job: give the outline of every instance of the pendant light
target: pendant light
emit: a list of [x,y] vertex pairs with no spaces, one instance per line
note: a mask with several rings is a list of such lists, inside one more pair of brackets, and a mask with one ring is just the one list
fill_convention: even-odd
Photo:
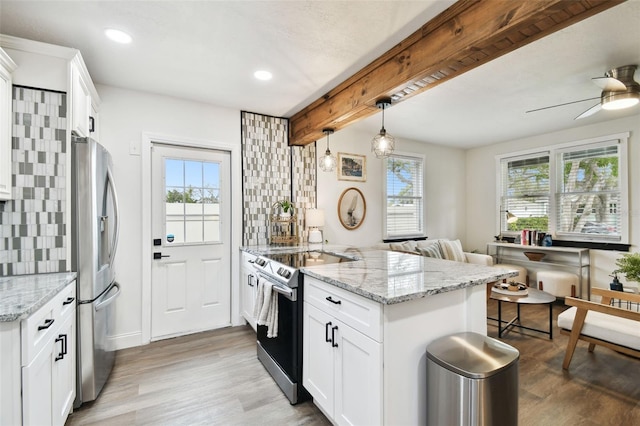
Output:
[[325,154],[319,161],[319,166],[322,171],[326,172],[330,172],[334,170],[337,164],[335,156],[331,154],[329,147],[329,135],[334,133],[334,130],[330,128],[326,128],[322,131],[327,137],[327,148]]
[[389,156],[395,150],[395,138],[386,132],[384,125],[384,109],[391,105],[391,98],[383,98],[376,101],[376,106],[382,110],[382,127],[379,133],[372,139],[371,148],[372,152],[375,153],[376,157],[381,159]]

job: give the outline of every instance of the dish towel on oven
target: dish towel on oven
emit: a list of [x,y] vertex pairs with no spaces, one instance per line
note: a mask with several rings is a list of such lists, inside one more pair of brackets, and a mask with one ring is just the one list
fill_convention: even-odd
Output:
[[254,310],[254,316],[257,320],[257,324],[267,326],[267,338],[275,338],[278,334],[278,293],[273,290],[273,284],[268,281],[263,279],[258,281],[258,288]]

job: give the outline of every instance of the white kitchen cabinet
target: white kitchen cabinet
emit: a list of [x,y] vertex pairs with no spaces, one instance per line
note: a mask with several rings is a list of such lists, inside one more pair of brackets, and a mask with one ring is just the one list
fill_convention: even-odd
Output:
[[72,283],[42,307],[21,322],[22,372],[22,424],[27,425],[63,425],[71,411],[75,395],[75,305],[75,283]]
[[71,65],[72,84],[71,89],[72,100],[71,107],[71,130],[80,136],[88,137],[90,133],[90,118],[92,109],[91,94],[86,78],[81,71],[81,67],[74,58]]
[[[97,115],[100,99],[79,50],[0,34],[0,44],[7,54],[19,65],[13,75],[13,84],[29,87],[34,87],[67,93],[67,108],[66,115],[68,119],[67,138],[69,142],[71,131],[83,137],[94,136],[91,132],[90,117]],[[44,74],[41,70],[48,70]]]
[[11,199],[12,193],[12,146],[11,142],[12,132],[12,73],[16,68],[16,64],[6,53],[1,47],[0,50],[0,200],[7,200]]
[[[373,337],[380,338],[381,310],[377,303],[309,278],[305,276],[305,296],[303,328],[303,385],[314,398],[314,403],[337,425],[361,425],[382,424],[383,401],[382,370],[383,345],[381,341],[376,341]],[[371,332],[366,334],[358,329]]]
[[314,402],[333,423],[361,425],[403,425],[426,424],[427,413],[426,400],[426,348],[431,341],[443,336],[462,331],[470,331],[486,335],[486,290],[484,285],[480,285],[439,293],[391,304],[382,304],[304,274],[303,371],[303,385],[314,398]]
[[252,254],[242,251],[241,254],[241,275],[240,279],[241,307],[241,314],[253,329],[257,330],[256,318],[254,316],[254,309],[257,290],[257,277],[253,266],[256,256]]

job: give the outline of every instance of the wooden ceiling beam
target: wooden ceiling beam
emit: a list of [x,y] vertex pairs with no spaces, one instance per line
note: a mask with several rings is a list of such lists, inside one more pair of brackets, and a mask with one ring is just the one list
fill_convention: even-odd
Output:
[[376,100],[389,96],[395,104],[423,92],[463,73],[541,38],[626,1],[616,0],[460,0],[367,66],[314,102],[292,116],[289,124],[289,145],[306,145],[323,137],[322,128],[332,128],[338,130],[378,112]]

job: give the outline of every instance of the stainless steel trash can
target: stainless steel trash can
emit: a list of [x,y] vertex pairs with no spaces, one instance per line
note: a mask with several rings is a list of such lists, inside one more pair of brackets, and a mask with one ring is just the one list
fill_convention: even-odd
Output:
[[513,426],[518,423],[518,367],[519,351],[513,347],[493,338],[472,332],[464,332],[443,337],[431,342],[427,347],[427,426],[477,425],[498,426],[502,425]]

